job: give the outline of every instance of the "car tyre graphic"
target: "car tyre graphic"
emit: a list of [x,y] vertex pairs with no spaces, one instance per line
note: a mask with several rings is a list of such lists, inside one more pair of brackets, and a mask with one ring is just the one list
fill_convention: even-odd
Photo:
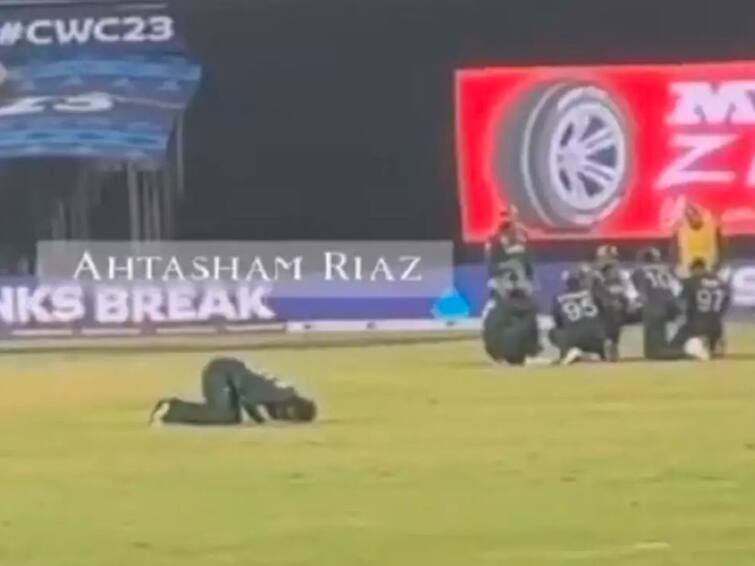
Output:
[[591,84],[571,81],[542,83],[522,97],[510,115],[499,123],[495,140],[494,173],[506,191],[504,198],[516,206],[524,223],[553,232],[583,232],[591,230],[614,211],[625,197],[631,169],[631,133],[626,115],[605,90]]

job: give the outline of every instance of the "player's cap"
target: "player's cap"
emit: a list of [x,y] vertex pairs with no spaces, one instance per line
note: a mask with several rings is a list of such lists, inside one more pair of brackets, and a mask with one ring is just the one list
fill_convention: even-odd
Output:
[[596,255],[596,259],[601,260],[613,260],[618,258],[618,250],[616,246],[612,245],[602,245],[597,248]]
[[585,277],[585,273],[578,268],[573,270],[566,270],[562,272],[561,277],[567,289],[572,290],[576,290],[582,288],[584,285]]
[[567,274],[578,274],[582,277],[588,277],[594,272],[594,268],[591,264],[584,262],[578,265],[574,270],[567,270],[562,274],[562,278],[565,280]]
[[638,262],[643,263],[659,263],[662,261],[662,257],[661,253],[657,248],[653,247],[642,248],[638,253],[637,258]]

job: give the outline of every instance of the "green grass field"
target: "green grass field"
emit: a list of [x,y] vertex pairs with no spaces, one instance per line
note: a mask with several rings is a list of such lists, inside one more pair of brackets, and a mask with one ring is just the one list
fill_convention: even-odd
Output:
[[[0,564],[60,566],[369,565],[403,566],[520,565],[755,565],[755,361],[739,359],[710,363],[591,365],[523,370],[491,367],[483,360],[477,342],[464,341],[440,344],[232,352],[286,376],[319,399],[323,417],[315,426],[220,429],[148,429],[145,422],[154,400],[166,394],[197,395],[197,374],[209,353],[102,353],[6,354],[0,358]],[[730,348],[740,354],[755,353],[755,332],[737,331]]]

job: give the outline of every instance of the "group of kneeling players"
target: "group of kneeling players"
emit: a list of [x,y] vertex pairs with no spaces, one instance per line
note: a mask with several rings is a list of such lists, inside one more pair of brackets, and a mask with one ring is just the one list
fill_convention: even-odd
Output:
[[553,299],[552,312],[553,325],[547,336],[559,353],[557,360],[549,361],[538,357],[543,350],[538,323],[538,307],[535,300],[531,266],[515,255],[497,266],[490,278],[490,298],[483,314],[483,338],[486,351],[493,360],[514,365],[557,363],[568,365],[589,357],[595,357],[605,361],[618,361],[622,331],[627,324],[642,323],[644,357],[650,360],[708,360],[723,353],[725,339],[723,319],[731,300],[727,282],[701,259],[694,260],[689,267],[689,277],[678,279],[655,247],[642,250],[632,271],[621,268],[616,247],[601,245],[594,263],[563,273],[563,290]]
[[[622,331],[627,324],[642,323],[644,357],[650,360],[710,359],[724,351],[723,319],[731,301],[728,284],[701,259],[692,261],[687,278],[677,278],[655,247],[641,251],[632,271],[622,269],[615,246],[601,246],[595,262],[563,273],[563,290],[553,299],[552,312],[553,325],[547,336],[558,352],[557,360],[549,360],[539,357],[543,350],[535,295],[534,272],[522,245],[504,234],[502,247],[494,254],[498,259],[491,263],[489,300],[483,312],[483,336],[486,352],[495,361],[518,365],[550,363],[568,365],[589,357],[615,362],[619,360]],[[271,421],[310,422],[316,418],[317,408],[314,401],[300,394],[295,388],[264,372],[248,368],[242,361],[232,358],[217,358],[208,363],[201,375],[203,401],[195,402],[172,398],[160,400],[154,408],[150,420],[152,424],[233,425],[249,420],[259,424]]]

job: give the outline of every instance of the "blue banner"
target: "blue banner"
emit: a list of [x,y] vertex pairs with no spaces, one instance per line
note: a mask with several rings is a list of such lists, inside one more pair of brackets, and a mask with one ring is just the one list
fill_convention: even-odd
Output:
[[[144,335],[187,326],[221,332],[243,331],[251,325],[280,325],[288,322],[426,320],[445,318],[437,307],[443,298],[344,298],[298,297],[276,295],[275,286],[250,283],[228,284],[213,283],[189,284],[161,282],[137,283],[88,283],[72,281],[42,282],[29,278],[1,278],[0,283],[0,337],[12,338],[64,332],[68,335],[93,335],[123,332]],[[481,264],[457,267],[454,300],[464,303],[464,317],[478,317],[488,296],[485,267]],[[728,277],[732,291],[732,317],[752,321],[755,305],[755,262],[732,262]],[[537,267],[538,299],[543,312],[547,313],[553,296],[561,290],[560,273],[575,264],[549,263]]]
[[9,68],[0,103],[0,158],[29,157],[69,157],[110,159],[140,163],[144,166],[158,166],[164,158],[177,117],[188,105],[199,83],[202,70],[186,56],[171,17],[161,6],[125,11],[117,6],[84,9],[70,5],[22,10],[0,10],[0,57]]
[[214,282],[194,283],[160,282],[89,283],[73,281],[41,281],[29,278],[3,278],[0,282],[0,338],[26,335],[25,331],[65,331],[70,334],[82,334],[111,330],[125,330],[140,334],[151,334],[157,330],[186,326],[214,328],[220,331],[229,331],[252,324],[271,324],[292,321],[353,320],[430,319],[434,299],[408,298],[347,298],[337,299],[276,296],[275,288],[265,284],[245,283],[234,284]]

